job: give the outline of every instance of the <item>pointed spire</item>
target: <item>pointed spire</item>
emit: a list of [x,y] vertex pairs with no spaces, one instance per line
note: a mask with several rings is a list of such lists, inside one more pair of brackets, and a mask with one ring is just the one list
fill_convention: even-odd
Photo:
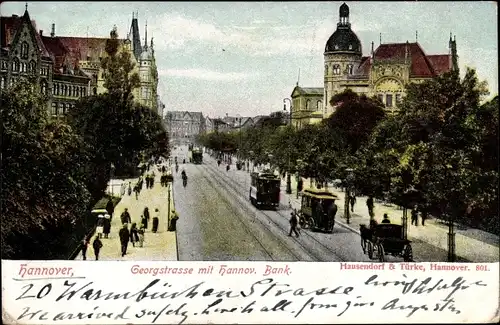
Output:
[[147,33],[147,21],[146,19],[145,26],[145,42],[144,46],[147,50],[147,38],[148,40]]
[[416,42],[418,42],[418,30],[417,30],[415,35],[416,37]]
[[28,11],[28,2],[26,2],[25,5],[25,11]]
[[151,38],[150,46],[153,50],[153,41],[154,37]]
[[379,36],[379,45],[383,44],[382,43],[382,33],[380,33]]

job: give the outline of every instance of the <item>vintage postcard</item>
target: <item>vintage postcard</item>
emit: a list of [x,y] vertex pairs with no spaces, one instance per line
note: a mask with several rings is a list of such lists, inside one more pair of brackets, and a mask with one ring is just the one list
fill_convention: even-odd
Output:
[[189,324],[474,323],[499,321],[498,66],[497,4],[493,2],[102,2],[9,2],[1,2],[1,193],[2,323],[9,324]]

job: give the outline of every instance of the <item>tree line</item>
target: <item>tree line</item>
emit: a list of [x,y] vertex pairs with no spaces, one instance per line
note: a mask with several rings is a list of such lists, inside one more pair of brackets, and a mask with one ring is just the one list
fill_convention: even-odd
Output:
[[1,100],[2,134],[1,203],[2,218],[1,229],[2,259],[58,259],[67,257],[69,245],[80,241],[89,230],[86,220],[93,205],[104,196],[114,165],[116,175],[130,175],[142,158],[154,155],[169,156],[168,137],[160,116],[146,107],[134,102],[132,91],[139,86],[139,78],[127,52],[118,51],[118,36],[114,29],[106,45],[107,56],[103,62],[106,92],[98,95],[81,98],[64,118],[50,118],[47,109],[47,96],[41,93],[35,80],[23,79],[6,89],[2,89]]
[[[348,186],[359,195],[370,196],[407,207],[417,206],[422,211],[443,219],[453,218],[458,222],[498,233],[498,96],[486,102],[481,102],[488,93],[486,82],[479,82],[474,69],[468,69],[462,79],[456,70],[419,84],[413,83],[407,86],[405,98],[398,104],[398,114],[388,114],[381,101],[347,90],[332,97],[330,104],[336,108],[333,114],[319,123],[306,126],[298,130],[287,124],[285,115],[280,111],[262,119],[255,125],[249,128],[225,133],[217,132],[202,134],[197,141],[210,149],[238,154],[242,159],[251,159],[258,163],[271,163],[282,171],[287,171],[315,179],[319,185],[329,180],[341,179],[343,187]],[[348,177],[351,168],[352,177]]]

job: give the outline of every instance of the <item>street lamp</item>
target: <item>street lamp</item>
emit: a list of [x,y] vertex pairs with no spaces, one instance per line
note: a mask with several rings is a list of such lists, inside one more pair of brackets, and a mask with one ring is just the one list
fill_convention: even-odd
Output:
[[301,179],[301,174],[300,172],[302,168],[302,164],[304,162],[300,159],[297,159],[296,161],[297,167],[297,188],[296,197],[298,200],[299,196],[299,190],[298,185]]
[[[287,178],[286,182],[287,182],[286,188],[286,192],[287,194],[291,194],[292,192],[291,186],[290,161],[290,151],[291,149],[289,144],[288,157],[288,163]],[[286,113],[286,101],[289,101],[289,107],[290,105],[289,114],[289,123],[291,128],[292,126],[292,101],[288,98],[284,98],[283,100],[284,106],[284,110]]]
[[349,206],[350,190],[353,174],[352,175],[353,169],[349,168],[348,167],[345,171],[347,172],[346,179],[345,203],[344,210],[344,215],[346,219],[347,224],[351,223],[350,222],[350,213]]

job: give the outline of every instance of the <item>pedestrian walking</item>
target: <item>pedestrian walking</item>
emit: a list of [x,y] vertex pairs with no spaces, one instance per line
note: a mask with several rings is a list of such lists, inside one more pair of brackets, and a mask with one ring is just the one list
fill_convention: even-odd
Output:
[[128,208],[125,208],[120,217],[121,219],[122,224],[126,224],[131,223],[131,219],[130,215],[128,211]]
[[111,225],[111,217],[107,212],[104,216],[104,221],[103,230],[104,238],[108,238],[109,236]]
[[137,183],[134,187],[134,191],[136,199],[137,201],[138,199],[138,198],[140,191],[139,187],[139,183]]
[[356,197],[353,193],[352,195],[351,193],[349,201],[351,206],[351,212],[353,212],[353,209],[356,202]]
[[98,217],[96,228],[97,237],[102,238],[104,227],[105,219],[104,221],[104,216],[103,214],[99,214]]
[[87,236],[85,236],[82,241],[81,244],[82,260],[86,260],[86,254],[89,243]]
[[411,224],[413,225],[418,226],[418,213],[417,206],[415,205],[412,210],[411,213]]
[[299,238],[299,233],[297,229],[298,222],[297,215],[294,210],[292,213],[291,211],[291,217],[289,221],[291,226],[290,231],[288,236],[292,236],[292,232],[294,232],[297,238],[298,236]]
[[139,247],[143,247],[144,243],[145,235],[145,230],[142,226],[138,231],[139,240],[138,243]]
[[130,231],[130,242],[132,243],[133,247],[135,247],[135,243],[139,241],[138,232],[137,226],[136,223],[132,223],[132,225]]
[[147,229],[148,227],[148,223],[150,218],[150,214],[148,208],[149,207],[145,207],[143,213],[143,215],[145,219],[144,228]]
[[96,260],[98,260],[99,256],[100,249],[104,246],[103,245],[99,237],[97,236],[96,236],[93,242],[93,247]]
[[130,236],[130,232],[129,231],[126,223],[124,223],[122,228],[119,232],[119,237],[121,245],[121,251],[122,257],[126,255],[127,251],[128,244]]
[[367,205],[370,218],[374,219],[374,204],[373,197],[371,196],[369,196],[366,202]]
[[111,198],[110,197],[106,205],[106,210],[110,216],[111,221],[113,216],[114,210],[114,206],[113,202]]
[[428,213],[424,208],[421,212],[421,222],[422,226],[425,226],[425,220],[426,220],[428,216]]
[[132,193],[131,182],[129,182],[128,189],[128,194],[130,197]]
[[159,219],[159,210],[160,209],[156,208],[154,214],[152,221],[153,221],[152,228],[152,232],[155,233],[156,233],[158,229]]

